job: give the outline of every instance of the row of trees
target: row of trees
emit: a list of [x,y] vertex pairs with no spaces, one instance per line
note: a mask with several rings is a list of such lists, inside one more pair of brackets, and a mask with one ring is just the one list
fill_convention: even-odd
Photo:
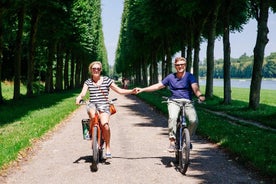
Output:
[[[117,48],[115,66],[117,71],[127,75],[135,76],[136,82],[146,85],[147,78],[150,77],[150,84],[154,83],[158,81],[158,63],[161,62],[163,77],[171,72],[172,65],[171,59],[174,54],[181,51],[181,55],[187,58],[188,63],[187,70],[190,71],[192,66],[195,77],[199,77],[199,57],[200,45],[202,41],[207,41],[207,46],[206,61],[207,65],[206,74],[206,89],[205,94],[208,98],[213,96],[214,60],[214,48],[215,40],[219,37],[223,37],[223,49],[224,53],[223,64],[224,92],[224,103],[228,105],[231,101],[230,65],[231,66],[230,54],[230,32],[242,31],[243,25],[247,23],[251,17],[256,18],[258,25],[257,40],[254,50],[254,54],[252,70],[252,80],[249,99],[249,107],[253,109],[258,109],[260,98],[260,91],[262,76],[262,69],[264,58],[264,51],[268,40],[267,36],[268,32],[267,22],[269,14],[269,9],[276,11],[276,1],[270,0],[196,0],[192,1],[186,0],[165,0],[161,1],[153,0],[125,0],[121,26],[121,30]],[[149,74],[146,72],[149,66]]]
[[[0,71],[1,81],[6,80],[14,80],[14,93],[13,98],[16,99],[20,97],[20,85],[23,81],[27,86],[27,96],[32,96],[34,92],[34,82],[42,80],[45,82],[45,92],[50,93],[80,86],[83,80],[87,78],[88,73],[87,67],[89,63],[95,60],[100,60],[103,64],[103,70],[106,74],[109,68],[108,63],[102,28],[101,11],[101,0],[49,0],[45,1],[37,0],[5,0],[0,2]],[[0,84],[0,103],[3,102],[1,83]]]
[[[231,65],[230,74],[231,78],[251,78],[253,67],[253,61],[254,57],[252,56],[246,56],[246,54],[245,54],[240,57],[236,59],[235,58],[231,58]],[[276,53],[271,53],[270,55],[264,58],[264,61],[262,69],[262,74],[264,78],[276,78]],[[219,60],[215,60],[214,77],[215,78],[223,78],[223,59],[217,59]],[[204,61],[199,67],[199,76],[202,77],[206,77],[206,73],[207,69],[206,64]]]
[[[223,37],[224,47],[223,69],[224,85],[224,101],[227,105],[231,100],[230,67],[230,51],[229,32],[242,31],[242,26],[253,16],[258,23],[257,41],[254,50],[252,73],[252,83],[250,91],[249,107],[256,109],[259,104],[261,82],[265,47],[268,41],[267,35],[268,31],[267,23],[269,8],[275,11],[276,1],[270,0],[196,0],[192,1],[180,0],[171,1],[167,0],[160,1],[154,0],[125,0],[120,35],[116,55],[115,69],[117,73],[121,73],[125,76],[135,76],[136,82],[147,86],[147,68],[149,67],[150,83],[158,82],[158,61],[162,62],[162,77],[171,72],[172,65],[171,60],[174,53],[181,51],[182,55],[188,59],[188,72],[193,66],[193,72],[197,78],[199,74],[199,58],[200,44],[203,40],[208,42],[207,51],[207,69],[206,96],[210,98],[213,94],[214,60],[214,45],[216,37]],[[87,76],[87,65],[94,60],[101,60],[103,64],[103,74],[108,74],[108,64],[102,29],[101,16],[101,5],[100,0],[49,0],[45,1],[33,0],[5,0],[0,2],[0,72],[1,80],[14,80],[14,100],[20,97],[20,82],[25,82],[27,86],[27,95],[32,97],[34,82],[38,80],[45,80],[45,92],[49,93],[79,86]],[[4,101],[0,82],[0,102]]]

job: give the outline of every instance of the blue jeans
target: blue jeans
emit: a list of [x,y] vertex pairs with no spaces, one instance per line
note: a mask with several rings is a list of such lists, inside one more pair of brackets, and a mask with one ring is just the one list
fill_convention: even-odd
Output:
[[[177,119],[180,112],[180,107],[174,102],[170,100],[168,100],[168,112],[169,116],[168,120],[169,136],[170,139],[176,139]],[[198,125],[198,119],[196,111],[194,107],[193,103],[186,103],[185,106],[185,113],[188,120],[188,128],[191,138],[195,133],[196,129]]]

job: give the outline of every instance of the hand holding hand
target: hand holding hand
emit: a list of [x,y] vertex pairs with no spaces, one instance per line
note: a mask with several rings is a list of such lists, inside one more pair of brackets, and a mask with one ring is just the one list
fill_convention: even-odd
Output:
[[142,92],[142,88],[137,87],[135,88],[136,90],[136,94],[138,94]]

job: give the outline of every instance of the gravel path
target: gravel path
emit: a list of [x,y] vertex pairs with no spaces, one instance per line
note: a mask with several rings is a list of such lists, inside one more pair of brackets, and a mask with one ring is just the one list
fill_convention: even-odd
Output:
[[197,137],[193,141],[193,149],[191,152],[191,164],[185,176],[179,173],[174,163],[174,154],[168,153],[166,149],[168,145],[167,128],[167,120],[165,116],[159,114],[147,105],[134,96],[123,96],[111,93],[111,97],[119,98],[116,102],[117,113],[111,117],[111,146],[113,158],[99,165],[99,170],[96,172],[91,172],[90,167],[92,159],[91,152],[91,142],[82,140],[81,125],[81,119],[87,118],[84,105],[78,109],[64,122],[54,131],[43,140],[37,143],[34,147],[33,154],[24,159],[17,165],[7,170],[6,174],[0,177],[0,183],[15,184],[41,184],[96,183],[119,184],[166,184],[171,183],[175,184],[186,183],[265,183],[256,177],[254,173],[249,172],[229,158],[224,152],[217,148],[217,146]]

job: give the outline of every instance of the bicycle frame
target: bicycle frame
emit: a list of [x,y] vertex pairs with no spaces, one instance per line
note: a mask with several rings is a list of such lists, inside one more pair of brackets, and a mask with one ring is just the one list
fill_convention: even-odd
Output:
[[178,127],[179,125],[179,150],[182,150],[183,147],[182,136],[184,128],[187,128],[187,126],[185,112],[184,105],[182,106],[180,106],[180,110],[181,108],[180,112],[181,114],[179,115],[180,121]]

